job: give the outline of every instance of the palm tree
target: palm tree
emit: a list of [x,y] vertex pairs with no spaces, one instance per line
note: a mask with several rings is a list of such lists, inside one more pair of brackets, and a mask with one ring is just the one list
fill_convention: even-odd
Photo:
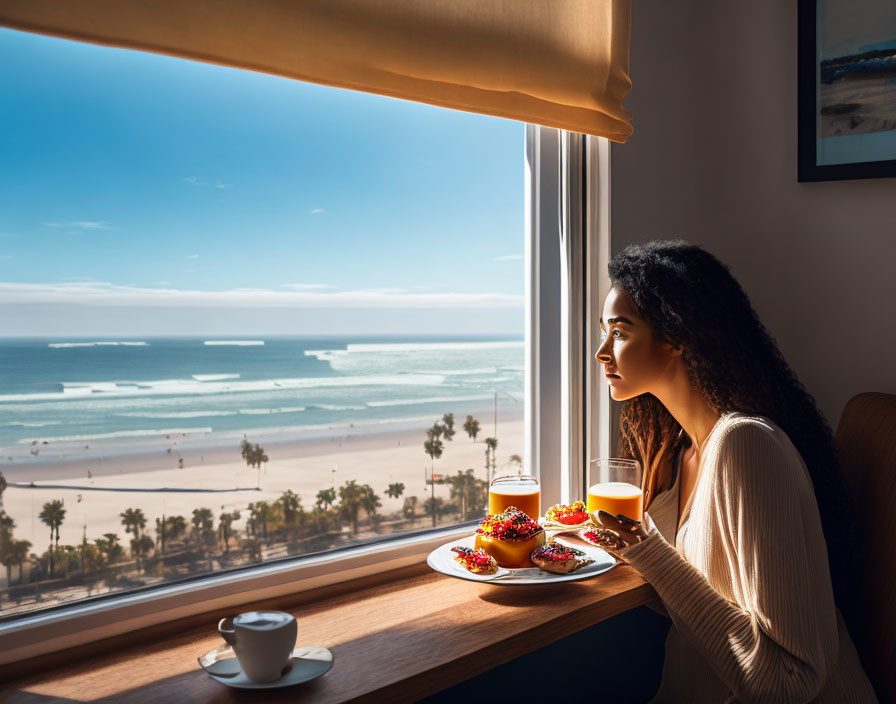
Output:
[[434,525],[439,514],[444,504],[442,497],[432,497],[427,499],[426,499],[423,505],[425,515],[432,515]]
[[384,493],[391,498],[399,498],[403,493],[405,489],[405,485],[402,483],[393,483],[389,485],[387,491]]
[[158,543],[157,548],[160,554],[164,553],[167,528],[167,522],[164,515],[160,518],[155,518],[156,528],[156,534]]
[[97,547],[104,556],[107,564],[112,564],[120,559],[123,550],[120,544],[118,544],[119,536],[114,533],[105,533],[103,538],[96,539],[96,543]]
[[362,507],[369,516],[373,517],[376,513],[377,508],[381,506],[381,501],[369,484],[364,484],[361,488],[360,502]]
[[486,461],[487,479],[490,483],[495,467],[495,462],[496,450],[498,443],[498,439],[493,437],[485,438],[486,448]]
[[472,438],[475,443],[476,437],[480,430],[480,423],[471,415],[467,415],[466,419],[463,425],[463,429],[467,432],[468,436]]
[[275,503],[280,509],[283,515],[284,522],[290,534],[294,537],[297,529],[299,525],[303,525],[305,521],[305,513],[302,507],[300,497],[291,490],[286,490]]
[[263,501],[249,503],[248,508],[250,512],[249,525],[254,536],[257,537],[258,531],[258,527],[261,527],[261,536],[263,540],[268,540],[268,522],[272,520],[275,516],[274,507],[267,502]]
[[9,556],[10,564],[19,566],[19,582],[21,585],[22,579],[22,565],[28,558],[30,549],[32,545],[30,541],[24,540],[15,540],[11,542]]
[[54,547],[54,532],[55,534],[55,548],[58,549],[59,535],[59,529],[65,517],[66,511],[63,500],[54,500],[44,504],[43,508],[39,515],[40,520],[50,527],[50,561],[49,576],[52,577],[54,569],[53,563],[55,550]]
[[174,516],[170,516],[165,519],[167,524],[165,531],[166,540],[177,540],[185,534],[187,525],[184,517],[179,515]]
[[145,557],[154,546],[154,542],[152,538],[144,533],[138,538],[132,541],[132,548],[136,555],[137,555],[141,570],[143,569],[144,559]]
[[191,522],[193,527],[192,535],[196,543],[197,548],[204,551],[210,541],[208,539],[213,532],[213,524],[214,518],[212,510],[207,507],[193,509]]
[[449,477],[447,480],[451,486],[451,491],[450,495],[452,499],[461,499],[461,513],[464,521],[468,518],[469,504],[469,500],[475,485],[476,480],[473,474],[474,470],[471,468],[463,472],[459,470],[455,476]]
[[454,426],[454,413],[447,413],[443,415],[443,421],[442,434],[445,436],[446,440],[452,440],[455,433]]
[[362,487],[358,486],[355,480],[349,480],[344,485],[339,488],[339,512],[341,516],[350,522],[352,526],[352,532],[356,535],[358,528],[358,514],[362,506],[362,498],[364,494]]
[[517,465],[519,470],[522,471],[522,466],[523,460],[521,456],[517,454],[512,454],[509,459],[509,462]]
[[241,446],[241,456],[246,460],[248,467],[254,467],[258,468],[257,489],[260,485],[260,469],[262,464],[267,462],[269,459],[263,448],[258,444],[252,444],[244,437]]
[[440,458],[444,449],[444,446],[440,438],[444,429],[439,423],[435,423],[432,427],[426,430],[427,439],[424,443],[424,447],[425,453],[429,455],[433,463],[435,458]]
[[409,496],[405,498],[402,510],[403,516],[407,519],[412,521],[412,524],[416,519],[416,511],[419,500],[417,496]]
[[141,509],[135,509],[129,508],[119,514],[122,520],[122,523],[127,533],[133,532],[134,536],[131,542],[132,549],[132,553],[137,559],[139,565],[138,543],[141,532],[146,524],[146,518]]
[[333,507],[337,497],[336,490],[331,488],[332,489],[324,489],[319,491],[316,496],[316,506],[322,510],[326,511]]
[[229,553],[229,539],[232,533],[231,526],[234,521],[240,519],[240,514],[238,510],[235,510],[231,512],[225,511],[220,514],[219,519],[219,534],[224,546],[225,553]]
[[4,511],[0,511],[0,562],[6,566],[7,570],[7,584],[11,584],[11,568],[14,563],[11,562],[11,549],[13,537],[13,530],[15,526],[15,521]]

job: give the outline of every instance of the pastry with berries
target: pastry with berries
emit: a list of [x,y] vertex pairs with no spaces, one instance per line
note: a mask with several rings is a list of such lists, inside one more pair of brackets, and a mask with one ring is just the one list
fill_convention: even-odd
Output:
[[487,515],[476,530],[475,548],[481,548],[493,557],[499,566],[510,568],[533,567],[530,555],[534,549],[545,542],[545,532],[539,523],[515,506],[511,506],[501,513]]
[[551,507],[547,512],[545,516],[545,525],[557,524],[564,526],[581,526],[592,522],[591,514],[587,510],[585,503],[582,501],[576,501],[569,505],[557,504]]
[[591,545],[602,548],[608,548],[612,550],[621,550],[627,547],[627,543],[615,532],[604,528],[595,527],[591,529],[583,529],[578,532],[578,537]]
[[583,551],[554,542],[550,542],[536,548],[530,556],[533,563],[541,569],[556,574],[568,574],[583,566],[593,563],[592,559],[588,558]]
[[454,559],[464,566],[467,570],[475,574],[493,574],[497,572],[498,565],[494,558],[483,550],[460,546],[455,546],[450,549],[457,554]]

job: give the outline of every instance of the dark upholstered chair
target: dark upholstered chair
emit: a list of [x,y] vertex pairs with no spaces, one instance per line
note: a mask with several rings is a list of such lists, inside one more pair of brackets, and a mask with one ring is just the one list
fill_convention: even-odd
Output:
[[851,635],[881,702],[896,702],[896,395],[881,393],[862,393],[849,400],[842,414],[835,436],[835,445],[858,512],[857,580],[855,593],[862,596],[851,625]]

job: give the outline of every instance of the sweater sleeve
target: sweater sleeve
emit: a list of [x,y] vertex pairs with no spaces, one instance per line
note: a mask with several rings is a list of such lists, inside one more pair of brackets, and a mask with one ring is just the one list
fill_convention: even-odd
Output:
[[[726,561],[731,574],[733,601],[720,594],[709,581],[654,529],[649,538],[624,550],[621,556],[650,582],[661,597],[679,631],[704,655],[720,680],[728,686],[739,702],[807,702],[813,700],[825,683],[828,662],[837,662],[838,633],[829,574],[825,554],[823,569],[810,569],[810,559],[818,560],[818,552],[807,549],[808,539],[818,540],[821,523],[813,493],[809,502],[805,493],[813,490],[803,468],[763,424],[746,422],[733,425],[721,440],[717,470],[711,486],[710,506],[719,544],[712,544],[715,559]],[[818,522],[807,530],[806,521]]]

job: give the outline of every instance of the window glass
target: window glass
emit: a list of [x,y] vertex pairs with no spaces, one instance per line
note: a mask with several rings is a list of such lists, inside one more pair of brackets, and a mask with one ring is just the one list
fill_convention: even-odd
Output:
[[524,471],[524,127],[521,123],[150,54],[0,30],[0,261],[0,562],[0,617],[57,604],[476,519],[485,511],[487,479],[496,473]]

